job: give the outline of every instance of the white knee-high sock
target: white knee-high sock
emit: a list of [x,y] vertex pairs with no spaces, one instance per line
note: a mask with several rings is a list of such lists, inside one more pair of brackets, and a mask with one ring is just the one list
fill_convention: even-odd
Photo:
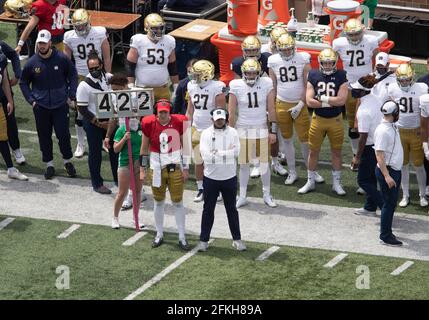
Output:
[[409,164],[402,166],[401,175],[401,185],[403,193],[403,196],[405,196],[409,197]]
[[246,198],[247,192],[247,187],[250,175],[250,168],[248,164],[242,164],[244,165],[240,165],[239,176],[239,180],[240,184],[239,189],[240,187],[240,197],[245,198]]
[[284,146],[286,159],[289,171],[296,171],[295,166],[295,150],[293,142],[293,138],[289,138],[291,139],[284,139]]
[[309,147],[307,142],[305,142],[300,144],[301,146],[301,151],[306,168],[307,166],[308,168],[308,159],[309,151]]
[[84,128],[81,126],[75,125],[77,139],[77,143],[82,146],[84,146],[84,142],[85,134]]
[[178,229],[179,239],[180,240],[185,240],[185,209],[183,205],[183,204],[182,200],[181,202],[173,202],[173,204],[175,212],[176,224]]
[[165,200],[161,201],[154,201],[154,216],[156,227],[157,233],[157,237],[163,237],[163,230],[164,216],[164,212]]
[[420,197],[424,197],[425,196],[426,184],[426,172],[424,166],[418,166],[420,167],[415,167],[416,175],[418,183],[419,189],[419,195]]
[[270,193],[270,183],[271,175],[270,168],[268,164],[269,163],[261,163],[260,166],[261,177],[263,194],[265,195],[269,195]]
[[284,143],[285,140],[283,136],[280,131],[279,131],[277,135],[277,136],[279,143],[279,151],[284,154],[286,153]]

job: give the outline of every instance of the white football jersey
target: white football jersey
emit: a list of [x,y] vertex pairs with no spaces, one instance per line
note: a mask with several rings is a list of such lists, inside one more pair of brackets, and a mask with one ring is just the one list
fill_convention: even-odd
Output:
[[[270,77],[260,77],[256,83],[252,87],[246,84],[246,82],[242,79],[235,79],[230,82],[230,92],[236,97],[237,101],[238,118],[236,124],[236,129],[257,129],[255,130],[263,129],[266,131],[267,125],[267,99],[268,95],[273,89],[273,83]],[[254,138],[258,137],[262,138],[261,132],[255,132],[256,136],[249,132],[248,133],[248,137],[252,136]],[[238,130],[241,137],[242,135],[242,130]],[[263,135],[267,135],[269,132],[264,132]]]
[[420,127],[420,97],[423,95],[428,93],[428,86],[423,83],[416,83],[406,92],[400,89],[397,83],[392,83],[394,84],[389,85],[388,90],[389,97],[396,102],[400,104],[400,110],[401,110],[398,122],[398,127],[408,129],[414,129]]
[[194,107],[193,120],[192,126],[196,128],[199,132],[211,126],[212,122],[210,112],[216,107],[215,102],[215,97],[222,93],[226,85],[221,81],[209,80],[206,86],[202,87],[192,81],[188,82],[187,87],[188,95],[191,100]]
[[290,102],[297,102],[301,100],[303,96],[305,88],[304,79],[304,69],[305,65],[310,63],[311,56],[306,52],[296,52],[292,59],[288,60],[282,59],[282,57],[278,54],[271,55],[268,59],[268,67],[271,68],[276,76],[277,82],[277,98],[283,101]]
[[136,86],[153,87],[159,87],[166,84],[169,78],[168,66],[168,62],[171,52],[175,50],[175,39],[169,35],[164,35],[161,40],[155,43],[150,40],[147,35],[137,34],[131,37],[130,47],[135,48],[138,52],[138,59],[135,73],[136,77]]
[[356,81],[361,77],[372,73],[373,68],[372,63],[373,51],[378,48],[378,39],[374,36],[365,34],[362,40],[359,44],[355,45],[349,43],[346,37],[340,37],[334,40],[332,44],[333,50],[337,52],[343,63],[343,67],[347,74],[347,78],[350,84]]
[[101,59],[102,57],[102,51],[101,47],[104,40],[107,39],[107,32],[105,27],[97,26],[93,26],[86,37],[78,36],[75,30],[72,30],[65,32],[63,42],[71,49],[75,63],[75,65],[79,76],[85,76],[88,74],[87,59],[89,52],[93,50],[97,51]]
[[378,97],[379,100],[383,103],[388,100],[389,100],[388,88],[390,84],[396,83],[396,77],[394,73],[379,82],[372,88],[371,93],[372,94]]

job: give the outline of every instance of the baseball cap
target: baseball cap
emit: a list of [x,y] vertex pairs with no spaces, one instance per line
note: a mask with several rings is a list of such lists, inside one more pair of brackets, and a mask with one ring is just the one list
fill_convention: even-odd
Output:
[[212,115],[214,121],[217,121],[219,119],[225,119],[226,121],[226,111],[223,109],[216,109],[215,111],[214,109],[213,115],[213,117]]
[[170,112],[171,108],[171,105],[169,101],[165,99],[160,99],[156,104],[156,108],[157,112],[163,111]]
[[38,36],[36,42],[36,43],[41,42],[47,43],[48,42],[51,40],[51,34],[48,30],[44,29],[40,31],[39,30]]
[[391,100],[389,100],[383,104],[381,108],[381,112],[385,115],[388,115],[394,113],[399,112],[399,107],[397,103]]
[[387,53],[383,52],[379,52],[376,56],[375,63],[377,65],[381,65],[386,66],[388,64],[389,60],[389,55]]

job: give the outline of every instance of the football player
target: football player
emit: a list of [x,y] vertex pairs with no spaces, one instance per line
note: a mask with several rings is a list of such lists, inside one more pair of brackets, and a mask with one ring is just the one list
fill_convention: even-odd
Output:
[[[64,52],[69,58],[74,60],[80,82],[89,74],[87,63],[87,60],[89,53],[95,51],[102,55],[104,70],[110,74],[111,70],[110,48],[107,36],[107,31],[105,27],[99,26],[91,27],[89,13],[84,9],[78,9],[73,13],[71,22],[73,26],[74,30],[67,31],[64,35]],[[83,129],[82,119],[84,118],[78,112],[75,119],[75,124],[77,139],[77,146],[74,155],[77,158],[82,157],[85,151],[84,144],[85,133]]]
[[426,160],[429,160],[429,148],[428,144],[429,132],[429,94],[425,94],[420,97],[421,119],[421,127],[422,143],[423,141],[422,146]]
[[286,29],[282,27],[275,27],[270,33],[270,39],[268,43],[266,44],[262,44],[261,49],[261,53],[266,53],[273,54],[277,53],[276,41],[281,35],[286,34],[288,33]]
[[202,131],[212,125],[212,118],[210,112],[216,108],[225,108],[226,103],[225,92],[225,84],[220,81],[213,80],[215,69],[214,65],[209,60],[199,60],[192,65],[189,72],[191,80],[188,84],[187,87],[189,97],[186,115],[188,120],[192,122],[192,146],[194,154],[196,180],[198,192],[193,202],[201,202],[203,199],[203,162],[200,153],[199,144]]
[[[352,18],[347,21],[344,27],[345,36],[333,40],[332,47],[335,52],[337,52],[343,63],[343,68],[347,73],[347,77],[349,84],[356,82],[361,77],[370,74],[373,69],[373,59],[379,51],[378,46],[378,42],[375,36],[364,34],[364,25],[357,19]],[[353,154],[355,155],[357,150],[358,144],[359,134],[355,126],[355,120],[357,100],[351,96],[351,90],[349,89],[346,105],[346,111],[349,128],[349,137],[351,142]]]
[[415,74],[411,65],[407,63],[399,65],[395,73],[397,82],[388,86],[388,93],[389,97],[400,105],[400,114],[398,122],[399,131],[404,152],[404,161],[402,169],[401,185],[403,193],[403,197],[399,204],[400,207],[406,207],[409,203],[409,167],[410,155],[415,169],[419,188],[420,206],[424,207],[429,204],[425,198],[426,180],[426,173],[423,164],[424,154],[422,146],[422,142],[420,124],[420,97],[424,94],[428,94],[428,86],[423,83],[415,83]]
[[[168,188],[174,209],[179,236],[179,247],[185,251],[189,250],[189,245],[185,237],[185,209],[183,205],[183,198],[184,186],[189,174],[189,164],[182,163],[183,137],[186,119],[184,115],[171,114],[172,104],[166,99],[161,99],[156,102],[154,109],[155,115],[146,116],[141,120],[143,134],[140,155],[140,177],[143,181],[148,172],[150,174],[148,179],[151,183],[154,202],[154,215],[157,233],[152,243],[153,248],[160,246],[163,242],[163,232],[164,212],[166,189]],[[149,172],[146,171],[150,168]]]
[[128,68],[128,75],[130,86],[135,86],[153,88],[155,101],[162,98],[169,99],[171,96],[168,82],[169,78],[173,84],[173,97],[175,94],[179,80],[176,63],[175,48],[175,39],[169,35],[165,35],[165,23],[163,18],[155,12],[146,16],[144,20],[144,29],[147,34],[137,34],[131,37],[130,49],[127,56]]
[[[286,186],[294,183],[298,178],[295,167],[295,151],[293,139],[293,128],[294,126],[300,142],[303,159],[308,160],[308,133],[310,126],[310,122],[308,110],[305,104],[306,85],[308,73],[311,68],[310,61],[310,55],[305,52],[296,52],[295,47],[295,41],[293,37],[286,32],[277,39],[276,46],[278,53],[270,56],[268,60],[269,74],[273,82],[276,97],[277,97],[275,109],[282,143],[284,147],[289,173],[285,181]],[[316,172],[316,182],[324,182],[323,178]],[[273,162],[273,166],[277,165]]]
[[[240,153],[239,157],[240,171],[240,195],[237,202],[237,208],[241,207],[247,204],[246,194],[250,171],[249,163],[258,156],[260,160],[260,165],[261,177],[263,188],[263,197],[265,204],[272,208],[277,206],[270,193],[270,180],[271,176],[269,164],[269,144],[276,143],[277,127],[275,109],[275,93],[272,81],[269,77],[260,77],[262,71],[260,63],[255,58],[247,58],[243,63],[241,69],[243,75],[243,79],[235,79],[230,82],[229,109],[229,122],[231,127],[235,127],[239,133],[240,141]],[[267,125],[268,120],[271,124],[270,132]],[[256,148],[256,155],[252,153]],[[236,120],[236,111],[239,117]]]
[[336,52],[329,48],[321,51],[318,57],[319,65],[319,70],[314,69],[309,72],[306,93],[306,101],[309,107],[314,109],[309,132],[309,142],[308,179],[306,184],[298,190],[298,193],[304,194],[315,189],[315,170],[316,170],[321,146],[325,136],[328,136],[331,148],[333,184],[332,189],[337,195],[345,195],[346,193],[341,184],[341,176],[342,158],[341,153],[344,136],[344,131],[342,121],[342,113],[347,97],[348,92],[346,72],[343,70],[337,70],[336,66],[338,59]]

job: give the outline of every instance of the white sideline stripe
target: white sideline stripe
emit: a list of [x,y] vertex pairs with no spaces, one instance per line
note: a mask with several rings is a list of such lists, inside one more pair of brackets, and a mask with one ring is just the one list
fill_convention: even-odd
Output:
[[412,261],[406,261],[405,263],[396,269],[391,273],[391,275],[396,276],[400,274],[407,269],[413,265],[415,263]]
[[[19,129],[18,132],[23,133],[35,135],[37,135],[37,132],[35,131],[27,130],[23,129]],[[78,138],[75,135],[71,135],[71,138],[76,139]],[[54,137],[54,132],[53,135]],[[85,138],[86,140],[86,135]]]
[[126,246],[132,246],[134,244],[141,238],[148,233],[146,232],[139,232],[137,233],[127,240],[121,245]]
[[74,224],[66,230],[64,232],[57,236],[58,239],[62,239],[66,238],[73,232],[80,228],[81,225],[77,224]]
[[326,264],[323,266],[326,268],[332,268],[336,265],[346,257],[349,255],[345,253],[342,253],[338,255]]
[[9,218],[11,217],[7,218],[1,221],[0,224],[0,232],[3,229],[13,221],[16,219],[14,218]]
[[281,248],[277,246],[272,246],[264,252],[258,257],[255,259],[258,261],[263,261],[265,260],[274,253]]
[[[125,300],[132,300],[134,299],[152,286],[160,281],[171,272],[197,253],[198,247],[197,245],[196,247],[186,254],[177,260],[147,282],[142,286],[133,292],[124,299]],[[211,243],[214,241],[213,239],[208,242]]]

